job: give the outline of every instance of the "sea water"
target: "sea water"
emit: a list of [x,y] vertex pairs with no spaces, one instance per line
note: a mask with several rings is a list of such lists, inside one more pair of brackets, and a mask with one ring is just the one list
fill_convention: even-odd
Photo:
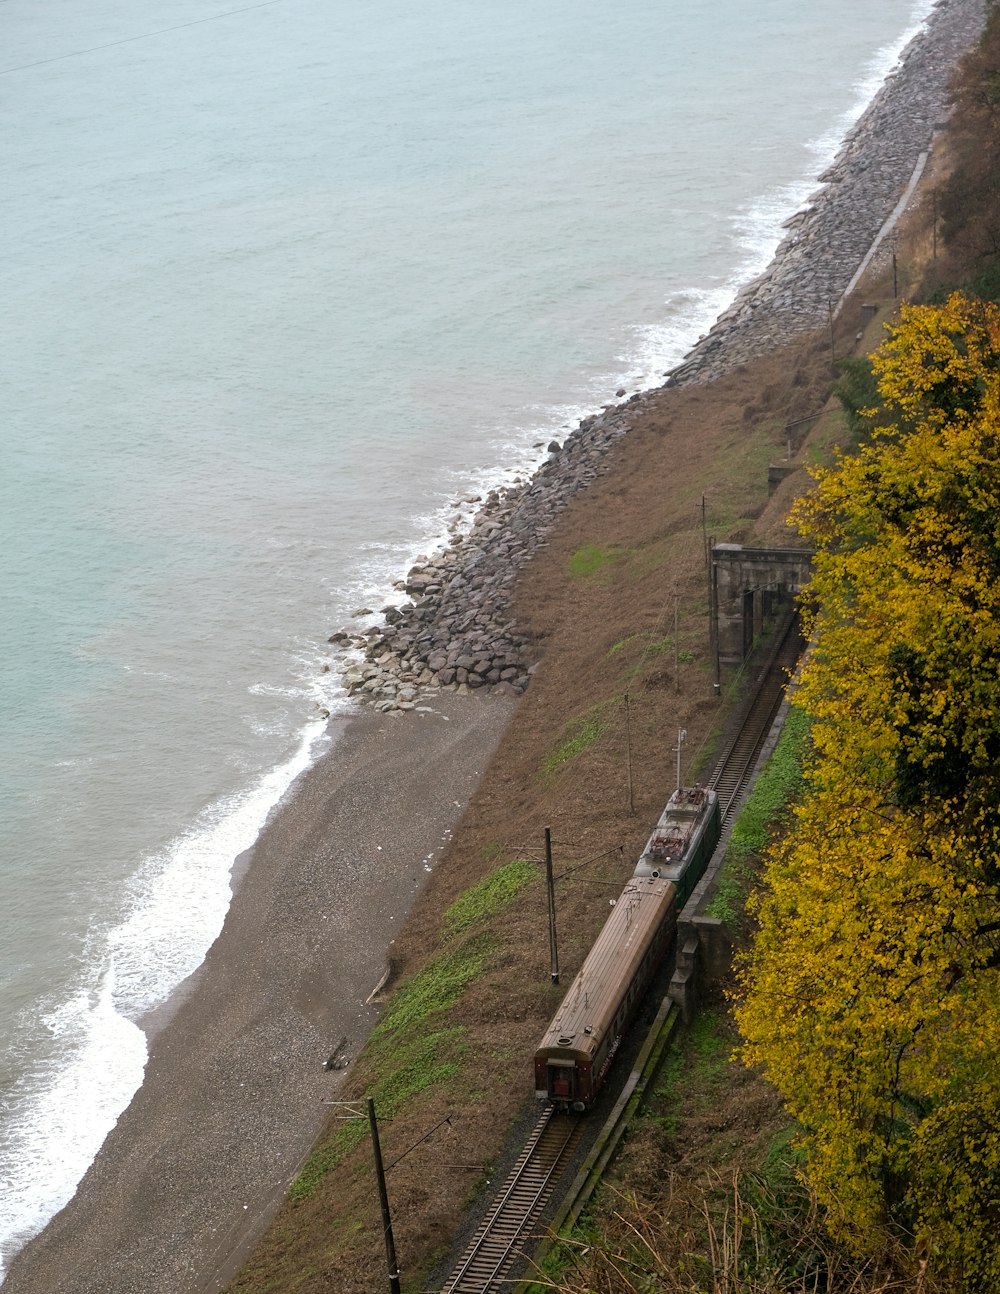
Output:
[[611,396],[656,384],[769,256],[793,212],[930,7],[926,0],[712,0],[433,0],[401,1],[284,0],[230,7],[215,0],[8,0],[0,6],[0,92],[4,120],[0,198],[0,570],[0,1265],[66,1201],[142,1079],[147,1044],[139,1022],[201,962],[228,910],[231,866],[295,778],[324,748],[323,710],[343,708],[325,639],[362,607],[382,608],[411,560],[444,532],[452,501],[533,465],[545,444]]

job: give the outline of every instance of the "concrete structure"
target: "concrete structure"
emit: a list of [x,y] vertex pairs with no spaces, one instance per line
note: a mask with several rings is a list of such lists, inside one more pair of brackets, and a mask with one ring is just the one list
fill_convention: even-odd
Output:
[[722,665],[742,665],[767,625],[785,613],[810,578],[812,550],[775,548],[749,548],[730,543],[721,543],[711,547],[711,612],[717,683]]

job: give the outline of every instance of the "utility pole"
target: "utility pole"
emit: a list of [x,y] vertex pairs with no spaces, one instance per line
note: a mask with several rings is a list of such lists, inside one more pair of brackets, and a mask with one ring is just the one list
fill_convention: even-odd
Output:
[[682,759],[681,757],[682,747],[687,737],[686,729],[680,727],[678,731],[677,744],[675,748],[677,757],[677,784],[676,788],[679,793],[682,788]]
[[715,562],[711,558],[712,542],[708,550],[710,556],[708,578],[709,616],[710,650],[713,657],[713,692],[716,697],[721,696],[721,662],[719,637],[718,590]]
[[626,689],[624,696],[625,727],[626,737],[627,779],[628,806],[630,813],[634,812],[632,758],[630,728],[630,700],[629,693]]
[[932,192],[932,257],[935,262],[937,258],[937,233],[938,211],[938,198],[937,191]]
[[391,1294],[400,1294],[400,1274],[396,1256],[388,1198],[375,1109],[374,1099],[369,1097],[367,1101],[367,1107],[379,1195],[382,1215],[389,1283]]
[[551,840],[551,828],[545,827],[545,846],[546,880],[548,899],[551,983],[556,986],[559,982],[559,973],[556,934],[554,886]]

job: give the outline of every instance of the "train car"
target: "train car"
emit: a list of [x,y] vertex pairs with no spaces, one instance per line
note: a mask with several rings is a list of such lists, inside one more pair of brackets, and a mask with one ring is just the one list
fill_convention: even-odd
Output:
[[589,1108],[600,1090],[632,1016],[674,938],[677,912],[703,870],[719,836],[719,803],[714,792],[701,787],[681,789],[671,797],[638,864],[541,1041],[534,1058],[536,1098],[581,1112]]

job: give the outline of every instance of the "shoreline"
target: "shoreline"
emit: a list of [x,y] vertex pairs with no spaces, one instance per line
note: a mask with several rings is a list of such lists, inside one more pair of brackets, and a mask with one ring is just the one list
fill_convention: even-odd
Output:
[[[341,630],[329,639],[343,649],[338,666],[349,693],[387,711],[411,708],[419,696],[443,690],[493,688],[517,696],[527,688],[531,672],[530,642],[517,625],[513,604],[517,576],[545,545],[545,537],[570,500],[605,472],[610,449],[655,402],[665,387],[655,387],[587,417],[562,442],[551,441],[548,457],[523,484],[490,490],[466,533],[456,529],[451,542],[409,568],[403,585],[411,600],[362,633]],[[947,114],[947,86],[958,59],[980,34],[985,20],[984,0],[940,0],[863,113],[853,125],[805,208],[785,223],[789,230],[764,273],[745,285],[708,333],[667,376],[666,387],[716,381],[748,362],[830,322],[902,207],[900,196],[915,182],[935,133]]]
[[[304,774],[255,844],[222,932],[202,965],[154,1019],[145,1079],[68,1204],[10,1263],[4,1291],[73,1291],[77,1294],[145,1294],[155,1287],[186,1294],[218,1289],[232,1275],[283,1197],[340,1087],[341,1072],[323,1067],[330,1057],[353,1058],[379,1013],[369,1001],[385,974],[387,953],[421,887],[429,857],[436,857],[492,756],[513,707],[509,699],[449,697],[403,722],[364,711],[347,722],[333,749]],[[423,770],[419,787],[411,775],[415,764]]]
[[[66,1251],[78,1252],[101,1242],[113,1247],[109,1219],[102,1218],[109,1200],[115,1201],[123,1214],[132,1210],[131,1224],[119,1228],[121,1235],[134,1234],[137,1225],[154,1224],[160,1216],[156,1204],[185,1195],[183,1183],[171,1192],[152,1181],[162,1171],[141,1160],[144,1152],[137,1148],[127,1157],[120,1145],[132,1137],[152,1155],[157,1145],[151,1128],[141,1125],[159,1117],[163,1143],[169,1143],[177,1136],[163,1116],[155,1112],[156,1101],[167,1101],[165,1075],[172,1073],[188,1085],[174,1107],[192,1109],[206,1098],[193,1061],[177,1052],[188,1047],[210,1067],[222,1064],[223,1042],[213,1035],[210,1048],[201,1051],[195,1019],[200,1018],[204,1029],[214,1028],[212,1021],[232,1010],[224,986],[247,995],[249,983],[234,976],[233,965],[250,966],[267,967],[277,952],[297,959],[303,950],[294,926],[285,930],[284,940],[277,940],[258,910],[256,922],[247,922],[248,908],[261,904],[260,858],[267,857],[273,898],[289,880],[280,865],[281,834],[298,832],[318,845],[309,816],[314,813],[327,820],[339,810],[329,802],[342,785],[338,778],[356,779],[363,774],[354,745],[355,740],[377,752],[388,742],[408,748],[408,759],[424,760],[427,750],[438,751],[429,757],[447,762],[459,759],[451,732],[439,731],[428,741],[427,720],[421,713],[403,720],[381,716],[369,710],[356,718],[335,717],[330,723],[344,723],[342,738],[298,781],[290,794],[276,807],[258,843],[234,870],[234,897],[223,935],[197,972],[177,990],[173,997],[150,1015],[150,1057],[143,1086],[78,1189],[73,1202],[33,1241],[13,1259],[5,1287],[13,1292],[46,1289],[107,1290],[108,1268],[87,1275],[71,1274]],[[439,578],[439,595],[432,592],[434,569],[415,572],[433,575],[419,591],[421,606],[458,607],[462,615],[475,614],[484,605],[493,617],[476,623],[476,632],[488,638],[495,632],[499,641],[512,617],[510,606],[516,573],[545,545],[545,534],[567,501],[604,471],[608,449],[629,430],[633,412],[641,412],[661,389],[653,388],[587,419],[511,499],[501,492],[477,514],[472,533],[475,563],[484,578],[478,587],[483,594],[478,603],[469,601],[468,585],[454,587],[453,575],[469,571],[459,564],[447,580]],[[315,996],[318,990],[303,983],[309,973],[328,983],[333,983],[324,955],[317,947],[281,983],[300,999],[295,1009],[303,1011],[291,1049],[278,1052],[282,1066],[290,1062],[301,1069],[305,1089],[294,1112],[290,1106],[281,1104],[286,1095],[280,1083],[264,1084],[268,1095],[263,1105],[280,1105],[285,1124],[295,1124],[294,1141],[302,1147],[294,1155],[289,1141],[280,1141],[285,1170],[279,1181],[268,1164],[267,1191],[257,1192],[254,1204],[244,1204],[231,1195],[223,1202],[236,1221],[209,1234],[203,1227],[181,1234],[174,1228],[166,1238],[173,1247],[151,1258],[149,1271],[181,1282],[164,1286],[179,1292],[216,1289],[257,1235],[287,1186],[288,1174],[308,1147],[322,1114],[317,1093],[335,1090],[336,1076],[311,1073],[323,1046],[318,1045],[325,1035],[332,1048],[340,1039],[331,1037],[337,1030],[307,1022],[308,1042],[301,1036],[302,1020],[333,1020],[333,1012]],[[784,342],[792,336],[787,320],[800,318],[798,312],[784,309],[779,285],[793,278],[806,258],[812,266],[818,249],[816,241],[831,210],[848,201],[850,175],[846,172],[827,184],[811,213],[791,230],[765,274],[744,289],[708,335],[673,373],[677,383],[710,381],[742,363],[750,355],[775,347],[774,329]],[[478,712],[465,735],[470,746],[485,753],[478,770],[486,768],[485,752],[496,747],[510,712],[521,681],[482,679],[483,687],[471,683],[471,690],[496,692],[495,681],[508,696],[452,696],[453,689],[470,689],[469,681],[454,678],[428,700],[439,713],[453,709]],[[373,989],[379,976],[371,979],[370,971],[379,958],[376,940],[360,952],[352,947],[351,965],[340,972],[353,987]],[[982,12],[981,0],[948,0],[934,14],[953,20],[949,29],[953,33],[977,11]],[[450,805],[442,800],[424,844],[458,816],[472,789],[460,791],[456,782],[456,798]],[[153,1277],[134,1274],[130,1255],[114,1271],[114,1290],[147,1290]],[[368,641],[374,658],[388,650],[401,659],[406,658],[392,642],[391,626],[380,628]],[[382,748],[389,766],[397,770],[397,785],[403,794],[412,794],[405,759]],[[844,144],[853,166],[862,161],[861,151],[877,141],[875,136],[849,147],[868,116],[867,110]],[[402,905],[382,915],[401,924],[422,879],[418,869],[407,875],[415,886]],[[267,948],[256,948],[259,961],[246,960],[233,946],[238,940],[267,939]],[[884,112],[879,100],[890,100],[901,111],[896,74],[869,108]],[[366,1033],[376,1014],[370,1007],[365,1014],[355,1006],[347,1018],[351,1026]],[[819,317],[795,327],[803,333],[826,321],[819,293],[811,308],[819,311]],[[250,1047],[236,1052],[242,1056],[249,1076],[261,1055]],[[174,1253],[189,1241],[197,1256],[185,1267]],[[301,933],[316,916],[306,906],[299,914],[301,939],[312,938]],[[273,990],[265,1010],[280,1015],[282,999]],[[23,1262],[48,1271],[47,1277],[22,1271]],[[203,1204],[193,1209],[191,1198],[184,1199],[188,1217],[204,1211]],[[131,1199],[140,1189],[149,1195],[140,1208]],[[225,937],[231,926],[245,925],[241,935]],[[261,1023],[262,1035],[276,1040],[277,1034]],[[198,1186],[204,1195],[211,1191],[208,1182],[198,1178]],[[519,655],[516,668],[527,675],[528,665]],[[442,784],[450,784],[451,772],[441,767]],[[420,860],[406,852],[407,867],[415,867]],[[146,1187],[138,1186],[139,1167],[144,1168]],[[234,1092],[242,1102],[244,1081],[239,1081]],[[526,640],[514,645],[522,652],[533,645]],[[61,1221],[70,1213],[82,1215],[80,1221]],[[280,1138],[290,1131],[276,1129],[267,1133]],[[187,1188],[187,1197],[199,1195],[198,1189]],[[836,257],[841,260],[849,253],[837,248]],[[421,685],[421,699],[426,697],[427,680]],[[353,941],[360,933],[352,927],[348,932]],[[263,1157],[254,1171],[264,1172]],[[760,346],[760,351],[747,351],[746,346]],[[216,1006],[209,1008],[207,997],[212,996]],[[194,1271],[204,1261],[205,1270]],[[84,1206],[83,1196],[93,1198]],[[199,1146],[203,1159],[208,1151]],[[374,733],[385,734],[378,742]],[[816,283],[826,282],[817,274]],[[425,620],[433,623],[436,613]],[[239,1213],[246,1212],[245,1224]]]

